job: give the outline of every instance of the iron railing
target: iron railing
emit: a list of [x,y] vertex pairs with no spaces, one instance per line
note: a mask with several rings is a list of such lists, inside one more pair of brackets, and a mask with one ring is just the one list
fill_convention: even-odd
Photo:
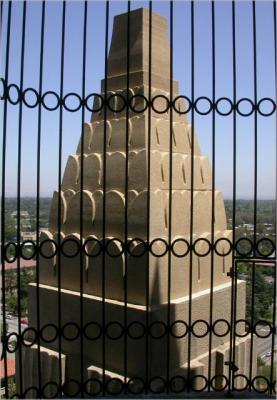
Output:
[[[260,136],[260,119],[273,121],[276,116],[276,90],[259,98],[259,84],[265,94],[258,63],[261,29],[257,29],[257,21],[270,27],[268,40],[272,42],[270,65],[276,65],[276,3],[242,2],[176,2],[166,3],[169,28],[170,52],[169,96],[152,94],[152,9],[156,7],[155,1],[143,5],[149,9],[148,93],[130,93],[131,2],[121,3],[127,14],[126,43],[127,55],[125,92],[110,93],[108,89],[108,51],[110,39],[111,14],[119,13],[112,2],[65,2],[53,4],[43,1],[37,3],[5,1],[1,3],[1,49],[2,76],[1,80],[2,171],[1,229],[2,257],[2,356],[4,371],[3,385],[5,397],[50,397],[139,396],[173,396],[187,397],[193,394],[213,397],[218,392],[226,395],[274,396],[276,383],[275,370],[276,359],[274,342],[276,317],[275,215],[272,214],[272,236],[258,235],[259,197],[263,189],[259,185],[259,141],[268,140]],[[107,214],[107,119],[125,114],[126,122],[124,197],[128,200],[130,153],[129,144],[131,116],[139,115],[147,111],[147,220],[151,220],[150,205],[150,188],[152,115],[168,114],[169,126],[168,199],[168,237],[151,237],[149,222],[146,237],[129,239],[129,201],[125,201],[123,220],[123,237],[107,237],[106,226],[109,222]],[[60,234],[63,228],[62,179],[64,167],[64,155],[68,155],[67,131],[71,122],[81,126],[79,187],[82,194],[85,183],[85,122],[92,113],[102,115],[104,122],[103,138],[102,199],[102,232],[99,238],[75,241],[76,249],[73,255],[66,253],[66,242]],[[187,238],[176,239],[172,233],[173,151],[174,143],[173,124],[175,114],[189,116],[192,129],[208,117],[210,129],[210,155],[212,170],[210,237],[195,238],[194,214],[194,157],[196,144],[191,134],[189,234]],[[217,237],[215,230],[216,206],[217,145],[219,118],[228,121],[231,141],[231,211],[228,215],[232,238]],[[43,155],[45,143],[45,129],[51,128],[45,119],[55,117],[52,127],[57,141],[49,147],[51,153],[56,151],[57,203],[57,237],[53,240],[41,240],[41,212],[46,164]],[[238,234],[237,220],[239,197],[237,189],[240,172],[237,159],[243,129],[240,125],[242,120],[251,122],[252,148],[246,144],[244,151],[253,162],[253,181],[249,178],[245,185],[254,184],[251,198],[253,230],[245,236]],[[107,258],[112,257],[111,246],[120,243],[120,252],[114,258],[121,256],[126,260],[122,303],[124,308],[122,320],[114,320],[107,315],[106,302]],[[79,321],[63,323],[61,259],[77,257],[79,261]],[[131,257],[142,257],[146,260],[145,319],[129,322],[128,305],[128,268]],[[152,320],[150,316],[149,279],[150,257],[167,258],[167,301],[164,320]],[[84,267],[86,257],[101,258],[101,321],[86,318],[84,308]],[[57,292],[57,322],[42,326],[41,322],[45,310],[41,307],[40,282],[41,260],[47,257],[56,260]],[[175,34],[177,10],[183,10],[185,20],[189,22],[188,35],[189,53],[185,53],[190,94],[174,95],[173,74],[176,58],[175,48],[181,49],[182,38]],[[231,269],[225,272],[231,280],[230,317],[214,319],[213,312],[216,306],[214,296],[214,257],[225,259],[231,253],[232,259]],[[228,78],[232,83],[227,94],[218,96],[217,67],[221,62],[217,57],[217,41],[221,35],[218,11],[222,7],[227,7],[229,19],[229,56],[232,61]],[[210,291],[207,319],[196,318],[193,303],[193,268],[195,256],[210,260]],[[188,281],[188,312],[181,321],[172,315],[172,257],[189,260]],[[199,37],[195,34],[202,11],[210,33],[210,47],[208,53],[211,63],[210,73],[206,77],[210,84],[209,95],[198,95],[197,51]],[[242,81],[238,79],[239,46],[242,20],[239,14],[242,6],[251,12],[251,24],[244,27],[249,34],[252,58],[250,71],[252,95],[243,95]],[[33,179],[35,238],[22,240],[22,199],[24,202],[23,164],[26,160],[26,154],[33,159]],[[36,325],[25,327],[22,323],[22,289],[22,260],[35,260]],[[270,317],[263,318],[255,312],[260,270],[270,269],[271,291]],[[77,45],[68,36],[74,24],[80,26],[77,48],[81,61],[78,74],[79,89],[72,92],[69,81],[76,73],[66,67],[66,52]],[[58,351],[58,380],[45,382],[41,347],[56,342]],[[64,380],[63,357],[67,343],[78,343],[79,380]],[[144,340],[145,366],[142,376],[130,376],[128,362],[131,341]],[[55,23],[54,7],[59,10],[60,25],[53,38],[59,42],[59,53],[54,54],[53,69],[58,77],[55,86],[49,87],[44,74],[49,77],[49,34]],[[102,353],[101,371],[97,378],[89,377],[85,371],[87,367],[84,341],[96,342]],[[37,345],[37,385],[25,387],[24,348]],[[216,373],[211,365],[214,340],[228,337],[229,355],[222,373]],[[10,288],[9,277],[9,265],[16,263],[15,291],[17,328],[10,332],[7,314]],[[194,372],[192,348],[195,339],[207,338],[207,370],[201,373]],[[106,361],[113,342],[122,341],[122,378],[113,375],[106,377],[110,368]],[[171,369],[174,340],[184,340],[187,356],[186,371],[174,375]],[[102,93],[91,92],[89,83],[90,67],[97,64],[97,57],[104,57],[104,85]],[[166,362],[163,374],[155,376],[150,370],[150,353],[153,340],[164,349]],[[238,318],[238,283],[243,275],[242,264],[247,276],[248,313],[244,319]],[[9,207],[9,182],[15,180],[16,236],[12,240],[8,234]],[[248,369],[242,373],[238,368],[237,342],[244,337],[250,337],[250,351],[246,356]],[[255,368],[257,361],[254,343],[269,340],[267,364]],[[40,22],[36,24],[37,47],[31,63],[37,74],[32,83],[29,47],[34,52],[36,47],[29,41],[34,32],[31,28],[35,18]],[[16,374],[17,378],[16,389],[9,377],[9,361],[12,357],[17,352]],[[94,14],[101,22],[101,35],[90,38],[92,30],[91,18]],[[79,211],[80,238],[84,238],[84,198],[81,194]],[[105,50],[89,59],[88,54],[100,36]],[[36,146],[23,144],[28,126],[36,137]],[[135,253],[132,246],[135,240],[141,245],[139,254]],[[276,132],[273,128],[269,149],[275,145]],[[276,77],[271,76],[267,85],[276,88]],[[89,253],[87,246],[93,241],[95,245],[94,252]],[[52,244],[54,249],[50,256],[44,248]],[[52,338],[46,335],[46,329],[52,329]],[[156,253],[155,246],[158,242],[162,252]],[[268,165],[268,171],[275,168],[274,162]],[[277,183],[272,180],[273,194]],[[182,245],[182,250],[178,253],[177,244]],[[70,325],[71,336],[65,332]],[[96,332],[88,333],[92,326]],[[76,16],[71,14],[76,6]],[[15,141],[11,152],[11,140]],[[67,26],[67,17],[72,22]]]

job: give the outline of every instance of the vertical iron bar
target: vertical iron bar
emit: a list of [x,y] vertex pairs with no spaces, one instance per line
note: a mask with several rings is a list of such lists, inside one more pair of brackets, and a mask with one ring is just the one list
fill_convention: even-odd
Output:
[[[257,124],[257,118],[258,116],[256,106],[254,112],[254,217],[254,238],[254,258],[256,255],[256,247],[257,213],[257,133],[258,129]],[[257,105],[257,66],[256,43],[256,14],[255,1],[253,0],[252,3],[252,16],[253,38],[253,78],[254,100],[254,104]],[[251,327],[253,328],[255,320],[254,309],[255,311],[255,280],[256,264],[252,262],[252,283],[251,306]],[[250,355],[249,380],[252,381],[253,357],[253,348],[254,344],[253,342],[254,338],[253,337],[254,333],[252,328],[251,330]],[[251,385],[248,390],[251,391]]]
[[[20,249],[21,227],[21,218],[20,214],[21,200],[21,166],[22,152],[21,154],[22,146],[22,129],[23,107],[23,103],[22,98],[19,103],[19,109],[18,132],[18,146],[17,169],[17,297],[18,319],[18,330],[19,338],[21,338],[22,333],[21,330],[21,286],[20,263]],[[24,70],[25,46],[26,20],[26,10],[27,4],[25,0],[24,0],[23,4],[22,17],[22,36],[21,45],[20,68],[20,93],[23,92]],[[18,349],[19,363],[19,378],[20,396],[23,396],[23,385],[22,362],[22,344],[21,340],[20,340]]]
[[[215,220],[215,136],[216,132],[215,123],[215,107],[213,107],[212,114],[212,201],[211,208],[212,206],[211,219],[211,243],[212,249],[214,248],[214,232],[215,228],[214,224]],[[210,283],[210,314],[209,323],[210,327],[209,338],[209,347],[208,370],[208,383],[209,381],[208,389],[210,392],[211,386],[211,375],[212,353],[212,337],[213,333],[211,328],[213,323],[213,296],[214,274],[214,251],[212,250],[211,253],[211,260]],[[212,103],[215,104],[215,45],[215,9],[214,0],[212,0],[211,3],[212,30]]]
[[[170,130],[169,135],[169,186],[169,201],[168,224],[168,244],[170,249],[172,238],[172,175],[173,171],[172,170],[173,134],[173,73],[173,1],[171,0],[170,3],[170,105],[169,126]],[[171,311],[171,252],[169,249],[168,254],[168,274],[167,313],[167,369],[166,373],[167,389],[167,393],[169,393],[170,369],[170,333]]]
[[[149,49],[148,56],[149,60],[148,83],[148,100],[149,104],[148,109],[148,159],[147,166],[148,170],[147,183],[147,238],[146,242],[148,248],[150,240],[150,206],[151,174],[151,130],[152,126],[151,121],[152,114],[151,113],[151,105],[150,105],[152,94],[151,95],[152,83],[152,0],[150,0],[149,3]],[[149,328],[149,267],[150,266],[149,251],[147,251],[147,262],[146,285],[146,333]],[[149,337],[148,333],[147,333],[146,336],[145,361],[146,365],[145,374],[145,393],[148,394],[149,367]]]
[[[40,332],[40,300],[39,285],[40,281],[39,258],[39,239],[40,217],[40,174],[41,140],[41,124],[42,108],[42,104],[40,101],[38,104],[38,121],[37,128],[38,132],[37,143],[37,167],[36,200],[36,245],[37,249],[36,266],[36,279],[37,311],[37,332]],[[42,4],[41,17],[41,26],[40,49],[40,55],[39,78],[39,97],[42,97],[43,68],[43,59],[44,39],[45,17],[45,0],[43,0]],[[39,392],[41,396],[41,368],[40,345],[40,336],[38,333],[37,338],[38,353],[37,351],[38,359],[38,380]]]
[[[232,54],[233,89],[233,102],[234,106],[233,113],[233,199],[232,222],[232,240],[233,244],[232,261],[232,269],[236,271],[236,266],[234,253],[236,236],[235,232],[236,208],[236,107],[235,109],[236,101],[236,36],[236,29],[235,6],[235,0],[232,0]],[[230,339],[229,360],[232,361],[233,359],[233,353],[235,353],[235,323],[236,317],[234,314],[235,310],[236,294],[235,286],[236,282],[236,277],[234,272],[231,278],[232,279],[231,286],[231,320]],[[229,385],[228,392],[230,395],[233,385],[233,381],[232,370],[229,365],[229,372],[228,377]]]
[[[273,268],[274,272],[273,273],[274,280],[273,293],[273,308],[272,323],[271,344],[271,355],[270,374],[270,388],[269,392],[271,396],[274,392],[274,350],[275,346],[276,326],[276,263],[275,261]],[[276,372],[275,374],[275,380],[276,378]]]
[[127,259],[128,255],[127,249],[128,237],[128,179],[129,153],[129,101],[130,71],[130,10],[131,4],[130,0],[128,0],[127,15],[127,59],[126,70],[127,72],[126,81],[126,137],[125,150],[126,154],[125,175],[125,210],[124,221],[125,225],[124,230],[125,234],[124,247],[125,264],[124,283],[124,332],[125,330],[124,339],[124,382],[125,394],[127,394],[127,384],[126,386],[127,378],[127,344],[128,346],[127,337],[128,339],[127,330],[127,302],[128,298],[127,293],[128,287],[127,283],[128,269]]
[[[85,129],[84,131],[85,113],[85,104],[83,101],[81,111],[81,128],[82,132],[81,139],[81,145],[80,168],[80,189],[81,193],[80,202],[80,263],[80,333],[80,370],[81,398],[84,398],[84,358],[83,349],[84,351],[83,342],[84,337],[82,333],[83,331],[83,278],[84,260],[82,247],[84,242],[83,237],[83,198],[84,176],[84,137]],[[83,34],[83,49],[82,72],[82,99],[85,100],[86,82],[86,49],[87,27],[87,0],[84,1]]]
[[189,284],[189,301],[188,324],[189,328],[188,333],[188,371],[187,376],[188,386],[187,384],[188,391],[190,390],[191,368],[191,345],[192,337],[191,339],[192,313],[192,279],[193,257],[193,219],[194,201],[193,197],[194,193],[194,0],[192,0],[191,3],[191,101],[192,105],[191,114],[191,173],[190,214],[190,251]]
[[[102,232],[102,241],[103,245],[105,244],[105,239],[106,233],[105,229],[106,219],[106,156],[107,142],[106,138],[107,128],[107,83],[108,61],[108,51],[109,19],[109,0],[106,1],[105,30],[105,66],[104,95],[104,127],[103,150],[103,199]],[[105,362],[106,354],[105,327],[106,320],[105,305],[105,278],[106,274],[105,261],[105,247],[103,246],[102,249],[102,314],[102,359],[102,392],[105,397],[105,374],[106,366]]]
[[[270,379],[270,394],[272,395],[274,392],[274,388],[273,384],[274,380],[274,348],[275,344],[276,326],[276,283],[277,285],[276,278],[276,270],[277,266],[275,261],[274,266],[274,271],[273,276],[274,274],[273,304],[272,327],[272,332],[271,355]],[[274,30],[273,34],[274,52],[275,74],[275,98],[277,98],[277,40],[277,35],[276,12],[276,1],[273,0],[273,30]],[[277,174],[276,174],[275,179],[275,200],[277,197]],[[275,130],[277,133],[277,122],[276,109],[275,112]],[[277,227],[276,210],[275,206],[275,232],[276,234]],[[277,141],[275,136],[276,153],[277,155]],[[276,378],[276,371],[275,373],[275,380]]]
[[[6,179],[6,159],[7,125],[7,93],[5,93],[4,98],[3,121],[3,129],[2,152],[2,184],[1,211],[1,248],[2,280],[2,303],[3,333],[2,331],[3,339],[3,348],[1,358],[1,360],[3,356],[4,362],[4,370],[5,378],[7,377],[7,327],[5,315],[6,299],[6,285],[5,278],[6,280],[5,267],[5,207],[6,203],[5,199]],[[10,1],[8,4],[7,28],[6,51],[5,58],[5,91],[8,84],[9,74],[10,43],[11,20],[12,8],[12,4]],[[9,394],[8,385],[7,379],[5,379],[5,393],[6,397],[9,398]]]
[[66,0],[64,0],[62,4],[62,27],[61,50],[60,77],[60,96],[59,119],[59,144],[58,167],[58,235],[57,239],[58,245],[57,257],[58,287],[58,324],[59,338],[58,342],[59,362],[59,394],[62,398],[62,364],[61,360],[62,344],[61,336],[62,322],[61,299],[61,195],[62,173],[62,155],[63,133],[63,104],[64,76],[64,63],[65,41],[65,31],[66,9]]

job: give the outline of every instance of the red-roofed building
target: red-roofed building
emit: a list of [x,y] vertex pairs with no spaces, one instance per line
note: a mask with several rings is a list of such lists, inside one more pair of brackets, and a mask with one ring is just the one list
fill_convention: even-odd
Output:
[[[36,260],[30,259],[32,260],[26,260],[22,258],[21,257],[19,261],[20,269],[24,269],[24,268],[28,269],[31,268],[35,268],[36,264]],[[4,267],[5,267],[5,271],[16,270],[17,268],[17,260],[13,261],[15,262],[8,263],[10,262],[5,262]],[[1,270],[3,269],[3,265],[1,263]]]
[[5,392],[6,378],[9,383],[12,381],[14,382],[15,380],[15,360],[11,358],[7,358],[7,376],[5,375],[5,371],[4,360],[1,360],[0,363],[1,384],[1,397],[5,395]]
[[[15,374],[15,360],[11,358],[7,358],[7,378],[10,378],[14,376]],[[5,374],[4,359],[0,361],[0,365],[1,381],[5,379]]]

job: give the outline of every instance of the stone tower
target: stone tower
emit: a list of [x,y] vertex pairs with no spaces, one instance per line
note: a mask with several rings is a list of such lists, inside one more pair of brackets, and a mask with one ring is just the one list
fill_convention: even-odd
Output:
[[[170,51],[165,18],[152,13],[152,81],[151,90],[154,101],[149,130],[148,115],[142,95],[148,98],[149,44],[149,13],[147,9],[137,9],[130,13],[129,99],[133,96],[129,117],[126,122],[126,107],[121,107],[127,96],[126,86],[127,78],[127,13],[115,17],[108,63],[107,85],[110,108],[107,112],[105,129],[104,109],[92,114],[91,122],[84,125],[83,188],[83,234],[80,238],[80,200],[81,140],[75,155],[69,156],[63,177],[60,202],[61,208],[61,232],[58,238],[58,192],[54,193],[52,204],[49,229],[41,234],[41,251],[45,257],[40,257],[40,324],[43,329],[41,344],[43,368],[43,382],[58,381],[58,339],[51,324],[58,326],[58,280],[60,275],[61,323],[63,335],[61,342],[63,381],[80,378],[82,372],[85,381],[91,378],[101,380],[104,365],[108,392],[117,391],[121,384],[113,377],[124,381],[124,374],[134,392],[141,383],[132,378],[150,379],[159,376],[166,378],[168,371],[171,378],[176,375],[187,377],[189,308],[191,311],[190,357],[191,377],[200,374],[208,377],[208,352],[209,334],[206,323],[210,319],[211,271],[213,267],[213,312],[214,332],[212,336],[211,375],[224,374],[228,377],[229,341],[228,325],[222,319],[230,321],[231,287],[229,272],[232,260],[227,241],[220,241],[212,262],[207,243],[211,238],[212,182],[211,167],[208,158],[202,155],[197,137],[185,115],[173,111],[172,130],[172,207],[171,232],[172,252],[166,251],[169,225],[170,111],[159,113],[166,107],[166,100],[159,95],[170,98]],[[221,192],[215,191],[215,241],[220,238],[232,239],[231,231],[227,229],[225,210]],[[25,362],[34,373],[24,376],[24,388],[37,384],[37,345],[22,349]],[[190,240],[191,188],[191,141],[194,140],[193,230],[194,252],[191,260],[187,245]],[[237,338],[237,365],[241,373],[247,373],[245,362],[249,349],[249,340],[247,335],[244,339]],[[30,326],[37,327],[36,284],[30,284],[29,314]],[[245,284],[238,281],[237,298],[240,305],[236,319],[245,319]],[[80,288],[82,283],[83,291],[83,372],[81,368],[80,345]],[[103,197],[104,133],[106,133],[105,214],[105,237],[103,240]],[[128,146],[128,188],[126,197],[126,150]],[[97,392],[96,382],[88,381],[87,390]],[[161,381],[153,379],[152,390],[160,390]],[[61,242],[62,254],[55,254],[55,242]],[[173,81],[173,99],[178,95],[178,82]],[[225,384],[222,378],[214,380],[214,386],[219,388]],[[103,285],[103,248],[105,244],[105,282]],[[152,252],[144,251],[148,233]],[[181,110],[184,105],[181,100],[175,102],[177,110]],[[194,380],[193,386],[202,386],[201,378]],[[105,336],[105,361],[103,357],[103,332]],[[127,236],[128,249],[122,247]],[[82,269],[83,282],[80,282],[80,265]],[[168,271],[169,261],[171,265],[170,283]],[[125,227],[125,207],[127,207],[127,222]],[[149,221],[146,215],[149,198]],[[103,331],[103,312],[106,327]],[[191,283],[192,297],[188,297]],[[80,255],[81,245],[86,250]],[[106,85],[102,80],[102,92]],[[168,289],[170,285],[170,308]],[[192,265],[190,278],[190,260]]]

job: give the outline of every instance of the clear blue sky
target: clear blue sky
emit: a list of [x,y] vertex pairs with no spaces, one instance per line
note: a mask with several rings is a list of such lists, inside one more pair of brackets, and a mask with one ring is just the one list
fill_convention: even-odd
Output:
[[[273,1],[256,1],[257,30],[258,99],[265,97],[275,98],[274,54]],[[195,96],[212,96],[211,20],[211,3],[207,1],[195,1]],[[237,47],[237,97],[253,97],[253,46],[252,1],[236,1]],[[216,97],[232,97],[232,48],[231,1],[215,1],[216,30]],[[86,88],[87,93],[100,91],[100,81],[104,76],[105,1],[88,1],[87,65]],[[66,25],[65,76],[64,87],[65,93],[73,91],[81,92],[82,74],[82,58],[83,2],[69,0],[67,4]],[[174,5],[174,78],[180,82],[180,93],[191,97],[191,39],[190,2],[176,1]],[[276,150],[276,115],[269,117],[258,116],[258,194],[260,198],[273,198],[275,194],[276,170],[275,154]],[[47,1],[46,7],[43,91],[50,90],[59,91],[60,74],[61,26],[62,1]],[[237,198],[253,198],[254,128],[254,115],[248,118],[237,116]],[[57,187],[58,141],[58,111],[50,112],[43,110],[42,121],[41,192],[41,196],[50,196]],[[228,117],[216,116],[216,188],[223,191],[225,199],[232,197],[232,177],[233,137],[232,114]],[[22,153],[22,195],[34,195],[36,190],[37,109],[23,108]],[[41,1],[27,2],[26,40],[24,86],[38,88],[39,76],[40,27],[41,17]],[[17,168],[18,106],[8,105],[7,145],[7,176],[6,195],[16,195]],[[13,2],[9,82],[19,84],[20,74],[20,55],[22,27],[22,2]],[[63,167],[69,154],[75,153],[81,132],[81,112],[71,113],[64,111],[63,145]],[[195,113],[195,126],[202,148],[202,153],[211,156],[211,114],[203,117]],[[110,1],[110,26],[109,30],[111,35],[114,15],[127,11],[127,3],[122,1]],[[8,3],[4,0],[3,31],[1,53],[1,76],[4,76],[4,67],[5,35]],[[169,1],[153,1],[153,11],[165,16],[169,19]],[[148,2],[132,1],[132,8],[148,7]],[[90,119],[90,113],[86,112],[86,120]],[[1,127],[3,111],[1,107]]]

